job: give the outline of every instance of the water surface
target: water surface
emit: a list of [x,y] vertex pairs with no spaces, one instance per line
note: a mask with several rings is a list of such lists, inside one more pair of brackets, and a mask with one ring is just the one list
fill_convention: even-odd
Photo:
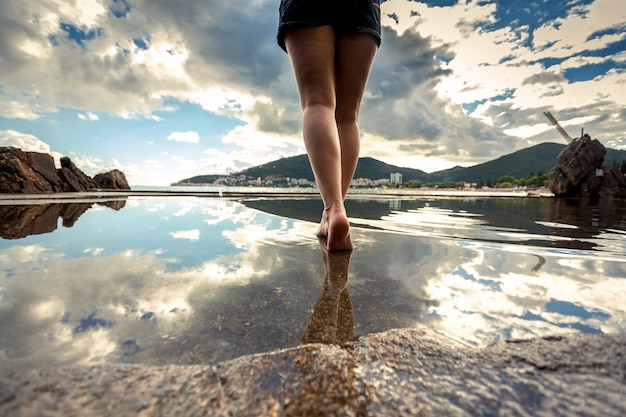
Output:
[[130,197],[122,200],[72,203],[0,205],[0,374],[41,367],[103,361],[152,364],[210,364],[244,355],[295,346],[303,342],[340,343],[368,333],[394,328],[426,325],[464,343],[480,347],[498,340],[574,332],[597,333],[623,332],[626,327],[626,209],[622,202],[584,202],[533,198],[351,198],[347,203],[357,249],[348,253],[326,253],[314,235],[322,206],[317,198],[253,198],[236,201],[220,198],[180,197]]

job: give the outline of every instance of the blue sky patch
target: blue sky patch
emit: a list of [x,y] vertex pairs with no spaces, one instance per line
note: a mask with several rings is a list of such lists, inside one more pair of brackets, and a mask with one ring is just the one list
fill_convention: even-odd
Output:
[[585,65],[579,67],[573,68],[569,68],[564,71],[564,75],[567,80],[572,83],[592,80],[598,76],[606,74],[612,68],[616,67],[616,62],[609,60],[604,62]]
[[531,64],[538,63],[540,63],[545,69],[552,67],[553,65],[557,65],[562,63],[566,58],[555,58],[549,57],[551,58],[543,58],[536,61],[532,61]]
[[485,25],[485,30],[495,30],[505,28],[511,28],[515,30],[517,28],[527,27],[530,29],[529,36],[524,45],[530,47],[533,45],[533,31],[547,23],[554,20],[571,16],[575,8],[593,3],[593,0],[576,0],[568,2],[556,1],[542,1],[536,0],[532,1],[518,0],[502,2],[496,2],[495,22],[489,23]]
[[602,312],[596,312],[590,311],[583,307],[572,303],[558,300],[552,298],[545,306],[545,310],[548,312],[553,312],[558,313],[564,315],[578,317],[582,319],[588,319],[595,318],[603,320],[607,320],[611,317],[607,314]]
[[147,321],[151,320],[156,318],[156,315],[152,312],[148,312],[144,314],[140,317],[140,320]]
[[148,44],[144,39],[136,38],[134,40],[133,38],[133,43],[139,48],[145,50],[149,49],[148,48]]
[[463,103],[462,106],[466,113],[469,114],[473,113],[479,105],[483,104],[487,102],[487,99],[483,99],[468,103]]
[[[626,50],[626,37],[625,37],[619,41],[608,44],[605,48],[603,48],[596,50],[589,50],[585,51],[585,55],[590,56],[598,56],[603,57],[620,53]],[[622,67],[624,65],[622,60]]]
[[92,312],[88,317],[84,319],[80,319],[80,325],[75,327],[73,330],[74,333],[80,333],[99,328],[99,327],[110,328],[113,326],[113,322],[102,319],[96,317],[96,312]]
[[429,6],[430,7],[446,7],[453,6],[459,3],[459,1],[457,0],[426,0],[420,2],[423,3]]
[[87,30],[72,24],[62,23],[60,25],[61,30],[62,30],[68,34],[68,39],[73,41],[77,43],[81,47],[85,48],[85,42],[96,38],[97,37],[102,36],[103,32],[102,29],[98,28]]

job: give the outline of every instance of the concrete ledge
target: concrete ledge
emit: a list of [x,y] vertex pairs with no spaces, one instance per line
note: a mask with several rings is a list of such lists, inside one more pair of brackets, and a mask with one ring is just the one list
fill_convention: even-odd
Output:
[[114,364],[38,370],[0,380],[0,416],[85,416],[89,415],[142,416],[299,416],[308,415],[361,416],[476,416],[493,415],[530,416],[626,416],[626,334],[560,336],[503,342],[481,349],[463,346],[428,329],[400,329],[366,336],[344,347],[316,344],[264,354],[248,356],[211,366],[173,366],[159,367]]

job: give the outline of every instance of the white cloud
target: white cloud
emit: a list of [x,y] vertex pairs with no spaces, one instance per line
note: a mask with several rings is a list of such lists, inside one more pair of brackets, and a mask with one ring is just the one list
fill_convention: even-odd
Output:
[[200,143],[200,138],[198,132],[192,131],[185,132],[173,132],[166,138],[171,141],[181,142],[194,143]]
[[200,239],[200,230],[198,229],[194,229],[192,230],[188,230],[172,232],[169,234],[175,239],[181,239],[185,240],[196,241]]
[[99,120],[99,116],[91,112],[87,112],[85,113],[78,113],[78,117],[80,120],[91,121],[97,121]]
[[276,154],[282,151],[283,155],[292,155],[296,152],[304,152],[304,147],[301,138],[294,135],[280,135],[273,133],[259,132],[254,128],[256,127],[249,125],[239,126],[231,130],[222,138],[222,142],[226,144],[231,144],[246,150],[250,155],[259,154],[259,151],[264,150],[266,154]]
[[79,168],[87,173],[98,172],[105,164],[103,160],[99,158],[88,155],[79,155],[73,152],[70,154],[70,158],[75,165]]
[[[35,120],[41,117],[40,111],[42,110],[37,104],[30,101],[18,101],[6,95],[0,94],[0,117],[30,120]],[[48,109],[49,111],[53,111],[53,109]]]
[[38,152],[45,153],[50,153],[50,146],[35,136],[30,134],[27,134],[12,130],[7,130],[3,131],[0,131],[0,146],[11,146],[22,149],[24,151]]

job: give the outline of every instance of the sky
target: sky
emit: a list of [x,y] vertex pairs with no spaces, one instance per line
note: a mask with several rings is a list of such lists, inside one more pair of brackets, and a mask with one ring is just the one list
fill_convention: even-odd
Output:
[[[197,175],[233,173],[258,164],[305,153],[301,137],[301,110],[289,57],[275,44],[279,0],[1,0],[0,5],[0,145],[70,157],[77,166],[90,175],[116,168],[124,172],[131,186],[162,186]],[[381,3],[383,40],[372,68],[360,114],[361,154],[392,164],[432,172],[457,166],[471,166],[544,142],[567,143],[542,114],[549,110],[572,137],[580,136],[581,129],[610,148],[626,150],[626,11],[622,0],[430,0],[426,1],[388,0]]]

